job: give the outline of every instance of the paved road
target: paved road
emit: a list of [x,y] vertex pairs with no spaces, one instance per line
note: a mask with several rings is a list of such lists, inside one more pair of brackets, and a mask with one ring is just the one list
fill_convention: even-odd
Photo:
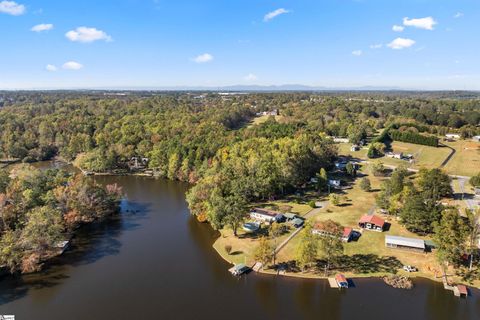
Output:
[[456,152],[457,151],[453,148],[449,146],[444,144],[441,144],[439,145],[450,149],[451,151],[449,155],[447,157],[442,163],[439,167],[440,168],[441,168],[445,167],[448,162],[449,162]]
[[[275,253],[277,253],[281,251],[288,243],[290,241],[296,236],[297,236],[303,227],[299,228],[292,233],[291,235],[275,248]],[[322,201],[320,206],[311,210],[304,215],[303,218],[306,219],[313,216],[318,213],[319,213],[319,211],[327,207],[329,203],[328,201],[324,201],[323,203]]]

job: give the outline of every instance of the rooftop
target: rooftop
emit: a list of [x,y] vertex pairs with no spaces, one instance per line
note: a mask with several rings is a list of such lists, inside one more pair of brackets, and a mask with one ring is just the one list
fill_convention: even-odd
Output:
[[371,223],[381,227],[383,227],[385,223],[385,221],[381,218],[375,215],[364,215],[360,218],[359,223]]
[[421,239],[411,238],[409,238],[397,236],[386,235],[385,237],[385,241],[386,245],[387,243],[401,246],[417,248],[425,249],[425,241]]

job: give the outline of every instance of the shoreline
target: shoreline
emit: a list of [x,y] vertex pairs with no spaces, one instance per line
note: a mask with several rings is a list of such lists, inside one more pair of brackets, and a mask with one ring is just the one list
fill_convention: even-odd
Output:
[[[278,272],[261,269],[256,273],[273,276],[281,276],[293,278],[309,279],[328,280],[329,276],[323,276],[309,272],[304,273],[300,272],[296,273],[292,272],[286,272],[282,274],[276,274]],[[346,272],[344,273],[348,278],[355,279],[376,279],[380,280],[385,276],[399,275],[393,273],[383,272],[368,274],[363,274]],[[156,178],[154,174],[139,172],[130,172],[120,173],[106,172],[94,173],[92,172],[91,176],[136,176]],[[414,279],[423,279],[433,281],[438,283],[443,281],[441,277],[430,276],[424,273],[419,273],[419,275],[410,276],[407,272],[406,274],[400,273],[400,275],[404,275]],[[46,161],[56,161],[65,163],[85,174],[83,170],[70,162],[58,156]],[[211,248],[226,262],[230,264],[236,265],[215,247],[215,243],[217,242],[218,238],[212,243]],[[480,287],[476,287],[475,285],[459,281],[458,284],[463,284],[476,289],[480,289]],[[38,161],[34,163],[40,163],[44,161]],[[57,256],[53,256],[52,258],[59,257]],[[7,164],[7,167],[12,164]],[[38,271],[42,273],[42,270]]]
[[[311,273],[303,273],[301,272],[297,273],[287,272],[280,274],[272,270],[272,271],[262,269],[258,271],[252,271],[256,273],[264,275],[285,277],[292,278],[296,278],[314,280],[328,280],[329,276],[325,276],[323,276]],[[344,273],[347,278],[355,280],[356,279],[369,279],[382,280],[383,277],[388,276],[393,276],[399,274],[387,273],[363,274],[353,273],[348,273]],[[442,277],[430,277],[425,274],[421,273],[418,275],[411,276],[408,274],[404,275],[414,280],[419,279],[431,281],[438,283],[442,283]],[[214,246],[216,239],[212,245],[212,249],[226,262],[230,264],[235,265],[235,263],[231,261]],[[460,282],[457,284],[463,284],[469,287],[473,288],[477,290],[480,288],[468,283]],[[390,286],[389,285],[385,283],[386,286]]]

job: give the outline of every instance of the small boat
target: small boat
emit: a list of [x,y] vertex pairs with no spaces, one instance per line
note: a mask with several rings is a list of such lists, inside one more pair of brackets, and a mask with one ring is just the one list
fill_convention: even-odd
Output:
[[244,264],[238,264],[228,270],[235,276],[239,276],[249,271],[250,269],[249,267]]
[[55,246],[58,250],[59,255],[61,255],[68,249],[70,245],[70,241],[68,240],[63,240],[65,241],[60,241],[55,244]]

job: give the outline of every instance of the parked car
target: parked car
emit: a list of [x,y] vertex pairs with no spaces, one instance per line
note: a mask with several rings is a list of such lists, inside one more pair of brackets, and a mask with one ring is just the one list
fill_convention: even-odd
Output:
[[295,228],[299,228],[303,226],[304,224],[304,220],[299,218],[295,218],[292,222],[292,223]]
[[416,272],[419,270],[416,267],[408,265],[404,265],[406,266],[403,266],[403,270],[405,270],[407,272]]

